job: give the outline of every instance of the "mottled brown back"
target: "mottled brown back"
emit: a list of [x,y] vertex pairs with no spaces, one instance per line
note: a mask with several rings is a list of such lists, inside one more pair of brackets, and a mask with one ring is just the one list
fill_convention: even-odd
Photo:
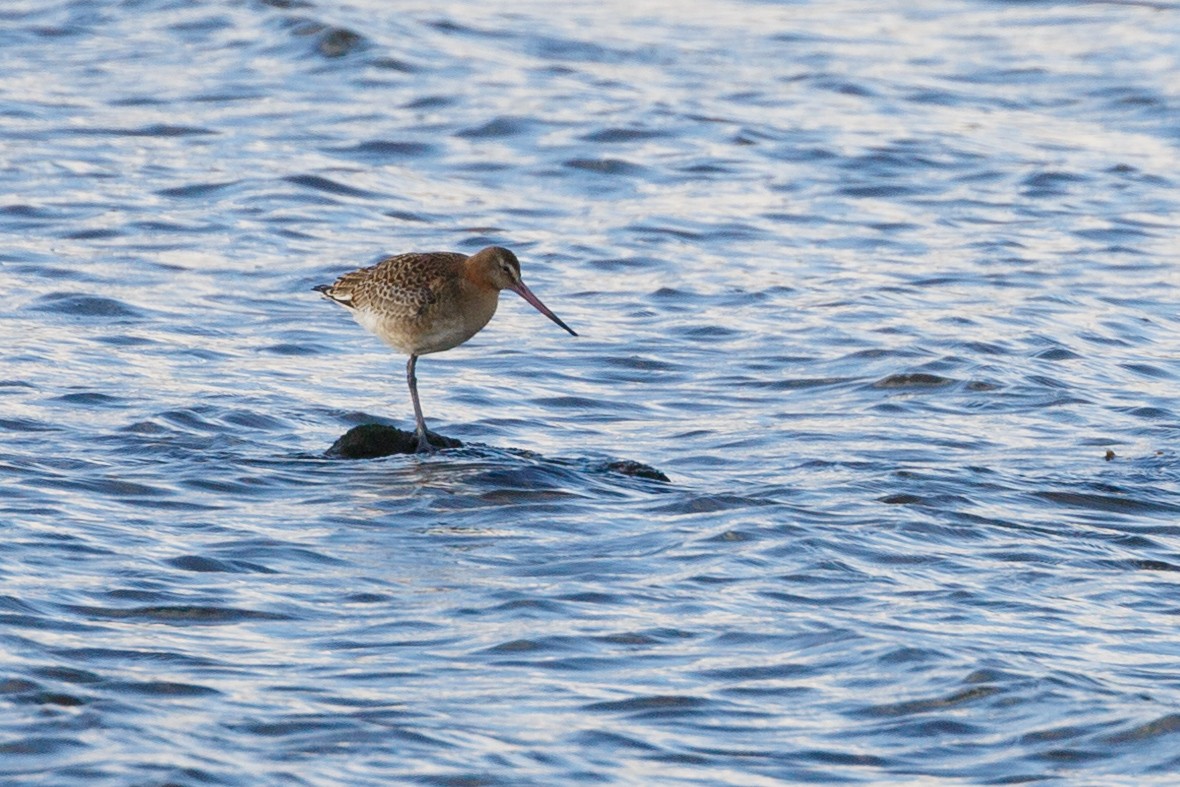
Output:
[[457,290],[462,279],[461,266],[467,255],[451,252],[430,252],[401,254],[385,258],[375,265],[344,274],[329,287],[322,290],[326,296],[348,307],[376,312],[393,319],[416,320],[426,316],[433,305],[448,299],[455,301],[458,297]]

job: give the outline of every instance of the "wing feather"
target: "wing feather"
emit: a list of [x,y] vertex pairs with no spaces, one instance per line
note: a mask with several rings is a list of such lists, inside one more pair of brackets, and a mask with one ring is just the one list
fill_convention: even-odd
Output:
[[467,255],[449,252],[399,254],[385,258],[374,265],[342,275],[331,285],[322,285],[316,288],[328,298],[346,307],[368,311],[396,319],[420,319],[425,317],[437,303],[454,294],[462,277],[460,268]]

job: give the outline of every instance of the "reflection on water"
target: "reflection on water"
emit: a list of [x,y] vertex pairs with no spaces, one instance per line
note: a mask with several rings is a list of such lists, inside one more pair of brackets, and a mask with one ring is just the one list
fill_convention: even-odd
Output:
[[[0,508],[6,528],[0,599],[0,775],[56,783],[729,783],[950,780],[1164,781],[1175,770],[1174,581],[1177,569],[1175,198],[1175,10],[1165,4],[1058,6],[999,2],[873,8],[738,1],[722,6],[540,6],[260,3],[107,6],[19,4],[0,13],[3,311],[0,315]],[[412,424],[400,358],[323,306],[309,287],[393,251],[478,248],[506,244],[581,337],[565,342],[512,300],[472,343],[422,360],[420,391],[433,428],[465,445],[436,455],[339,460],[324,452],[353,426]]]

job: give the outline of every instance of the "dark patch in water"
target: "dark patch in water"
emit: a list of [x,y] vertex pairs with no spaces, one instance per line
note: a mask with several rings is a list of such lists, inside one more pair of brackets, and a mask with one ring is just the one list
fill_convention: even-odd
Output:
[[68,605],[62,605],[63,608],[81,616],[92,618],[122,620],[144,620],[153,622],[180,625],[196,623],[218,624],[225,623],[234,623],[250,620],[282,621],[291,619],[289,615],[245,609],[216,606],[179,605],[120,608]]
[[598,143],[616,143],[650,139],[668,136],[667,132],[657,130],[634,128],[623,128],[613,127],[596,131],[582,136],[583,141]]
[[872,384],[874,388],[934,388],[952,385],[956,381],[941,376],[928,373],[917,372],[913,373],[895,374],[881,379]]
[[126,406],[127,402],[122,398],[98,392],[88,391],[61,395],[52,399],[61,403],[94,407],[113,407]]
[[87,128],[76,128],[68,129],[68,133],[79,135],[95,135],[141,137],[181,137],[211,135],[218,134],[215,130],[199,127],[164,124],[154,124],[136,128],[115,128],[109,127]]
[[1035,493],[1038,497],[1065,506],[1099,511],[1125,513],[1148,512],[1164,512],[1171,513],[1180,512],[1180,505],[1117,496],[1110,494],[1064,491],[1042,491]]
[[345,185],[319,175],[296,175],[284,177],[283,180],[299,186],[339,195],[361,197],[374,197],[373,193]]
[[1055,347],[1038,352],[1034,357],[1041,360],[1051,360],[1055,361],[1062,360],[1072,360],[1080,358],[1079,355],[1065,348]]
[[164,562],[181,570],[199,573],[258,573],[271,574],[278,573],[273,570],[252,562],[236,560],[220,560],[198,555],[185,555],[180,557],[170,559]]
[[534,126],[534,121],[526,118],[511,116],[501,116],[478,126],[458,131],[455,136],[471,139],[491,139],[511,137],[519,135],[528,131]]
[[228,181],[226,182],[204,183],[196,183],[184,186],[163,189],[155,192],[161,196],[190,199],[208,196],[238,184],[240,181]]
[[[367,459],[383,457],[398,454],[414,454],[417,450],[417,436],[415,432],[400,429],[386,425],[369,423],[354,427],[337,439],[325,453],[328,458],[351,459]],[[428,431],[428,439],[432,445],[440,449],[457,448],[463,445],[460,441]]]
[[135,318],[143,316],[138,310],[116,299],[86,294],[58,292],[41,296],[31,308],[37,311],[80,317],[113,318],[120,319]]
[[601,469],[606,471],[634,477],[663,482],[670,482],[669,477],[662,472],[648,465],[631,460],[612,460],[601,465]]
[[643,174],[645,170],[640,166],[624,160],[611,158],[591,159],[577,158],[564,162],[564,166],[574,169],[605,175],[619,175],[638,176]]
[[880,502],[891,505],[910,505],[923,504],[925,501],[921,497],[910,494],[895,494],[879,498]]
[[369,140],[350,147],[335,148],[329,149],[334,152],[369,161],[385,161],[406,158],[416,158],[434,154],[438,151],[438,146],[433,144],[413,141],[385,140]]
[[638,696],[620,700],[594,702],[584,706],[585,711],[634,714],[649,718],[669,718],[691,714],[704,710],[713,703],[709,700],[700,697],[679,695],[650,695],[646,696]]
[[333,28],[322,33],[317,40],[317,51],[325,57],[330,58],[342,57],[362,47],[365,42],[364,37],[350,30],[342,28]]
[[[366,423],[352,428],[334,442],[324,455],[334,459],[371,459],[400,454],[415,454],[417,449],[417,433],[382,424]],[[658,469],[634,460],[605,460],[581,466],[586,470],[595,474],[608,473],[668,483],[670,479]],[[564,467],[570,463],[566,460],[555,460],[550,467],[537,467],[489,469],[483,479],[490,484],[495,473],[506,473],[506,477],[496,483],[511,487],[520,473],[536,474],[535,478],[524,486],[534,489],[544,485],[547,474],[563,475],[572,472]],[[464,444],[458,440],[429,432],[431,444],[440,449],[462,448]],[[532,453],[509,448],[509,453],[533,459]],[[480,450],[480,446],[473,445],[469,448]]]
[[335,59],[343,57],[364,47],[367,42],[364,36],[346,28],[327,25],[308,18],[293,18],[287,22],[294,35],[302,37],[313,37],[315,41],[315,51],[324,58]]

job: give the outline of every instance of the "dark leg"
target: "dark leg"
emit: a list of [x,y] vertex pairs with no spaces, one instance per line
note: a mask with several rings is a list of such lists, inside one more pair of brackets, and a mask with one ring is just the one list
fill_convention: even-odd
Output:
[[412,400],[416,422],[416,431],[418,440],[417,453],[429,453],[435,450],[428,440],[426,427],[419,400],[415,371],[417,356],[411,354],[406,365],[408,383]]

